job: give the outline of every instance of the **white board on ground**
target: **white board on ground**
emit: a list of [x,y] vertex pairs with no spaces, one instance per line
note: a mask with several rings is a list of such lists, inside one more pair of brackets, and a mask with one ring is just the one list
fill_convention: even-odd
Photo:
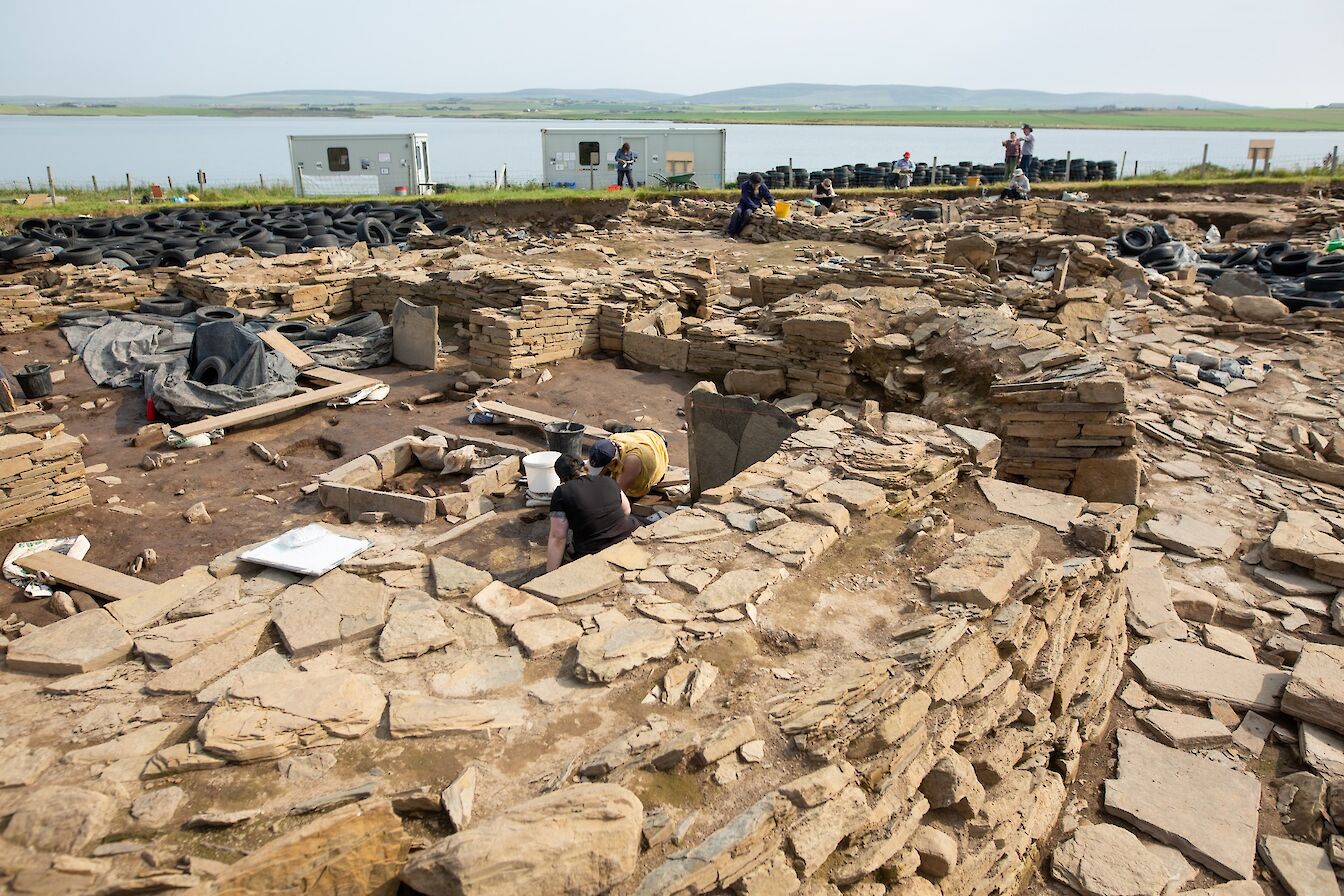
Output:
[[319,576],[329,572],[347,560],[370,548],[372,544],[366,539],[339,535],[318,524],[312,524],[294,529],[241,554],[239,559],[256,564],[282,569],[302,575]]

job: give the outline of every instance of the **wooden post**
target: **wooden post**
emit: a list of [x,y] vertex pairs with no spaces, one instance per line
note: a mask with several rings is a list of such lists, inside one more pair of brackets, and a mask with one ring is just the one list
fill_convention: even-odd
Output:
[[173,181],[171,175],[167,176],[167,182],[169,191],[171,194],[174,190],[174,186]]
[[1206,179],[1207,175],[1209,144],[1205,143],[1203,147],[1203,154],[1201,164],[1200,176],[1201,180]]
[[259,173],[259,182],[261,190],[265,191],[266,187],[264,175]]
[[793,180],[793,160],[791,156],[788,160],[789,169],[788,178],[788,185],[791,189],[794,185]]
[[1338,164],[1339,150],[1338,144],[1332,150],[1331,156],[1330,173],[1331,178],[1335,177]]
[[51,166],[47,166],[46,169],[49,191],[49,198],[51,206],[54,208],[56,204],[56,194],[54,186],[54,180]]
[[1066,154],[1066,161],[1065,174],[1064,178],[1065,182],[1069,182],[1071,178],[1071,160],[1072,154],[1070,150]]
[[1139,163],[1136,159],[1134,166],[1134,177],[1137,178],[1138,176],[1138,171]]
[[91,175],[91,179],[93,187],[94,192],[98,192],[98,186],[96,176]]
[[128,203],[134,203],[131,174],[126,172],[126,186]]
[[1127,157],[1127,150],[1125,150],[1122,155],[1122,161],[1118,169],[1117,179],[1122,180],[1126,169]]
[[200,194],[204,194],[206,183],[206,175],[202,168],[197,170],[196,177]]
[[934,156],[932,160],[932,165],[930,171],[930,186],[937,184],[937,156]]
[[1256,167],[1257,157],[1255,153],[1252,152],[1250,160],[1250,176],[1254,178]]
[[27,176],[28,190],[30,194],[36,191],[30,176]]

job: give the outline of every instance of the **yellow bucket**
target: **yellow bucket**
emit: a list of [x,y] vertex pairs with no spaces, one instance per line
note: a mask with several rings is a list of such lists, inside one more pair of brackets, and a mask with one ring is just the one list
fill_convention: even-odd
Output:
[[967,186],[974,188],[980,186],[981,177],[978,175],[967,175]]
[[779,219],[786,219],[790,216],[792,207],[789,202],[781,201],[776,201],[774,208],[775,216]]

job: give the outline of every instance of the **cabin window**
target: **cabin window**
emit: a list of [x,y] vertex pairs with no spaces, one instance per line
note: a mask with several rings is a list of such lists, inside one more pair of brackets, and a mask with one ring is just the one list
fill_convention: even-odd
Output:
[[579,164],[582,166],[599,166],[601,162],[601,156],[599,142],[595,141],[583,141],[579,143]]
[[350,170],[350,156],[347,147],[329,147],[327,150],[328,169],[333,172],[345,172]]

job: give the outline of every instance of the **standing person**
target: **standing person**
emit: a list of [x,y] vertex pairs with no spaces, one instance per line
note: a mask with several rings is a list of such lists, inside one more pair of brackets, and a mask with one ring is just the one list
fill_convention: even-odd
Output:
[[[612,478],[587,476],[585,466],[580,459],[562,454],[555,462],[554,469],[561,483],[552,493],[547,551],[547,572],[553,571],[569,559],[575,559],[596,553],[627,538],[640,524],[632,517],[629,501]],[[567,550],[572,535],[572,551]]]
[[617,167],[617,188],[624,189],[623,182],[628,182],[631,190],[636,189],[633,179],[633,165],[638,156],[632,150],[629,142],[625,142],[614,156]]
[[1032,176],[1032,163],[1034,159],[1034,147],[1035,143],[1034,130],[1030,125],[1024,123],[1022,127],[1023,135],[1021,139],[1021,156],[1019,165],[1028,177]]
[[1002,141],[1005,155],[1005,179],[1011,178],[1015,169],[1019,168],[1022,152],[1022,144],[1015,131],[1010,131],[1009,139]]
[[748,180],[741,184],[741,198],[728,224],[727,235],[735,238],[745,226],[753,213],[765,204],[774,206],[775,200],[765,183],[761,173],[753,173]]
[[830,178],[825,178],[818,183],[813,192],[812,197],[819,205],[829,210],[833,209],[834,204],[839,196],[834,189]]
[[599,440],[590,447],[588,462],[592,475],[602,475],[613,478],[627,497],[635,499],[643,497],[665,477],[669,464],[666,441],[654,430],[636,430],[629,432],[612,433],[609,438]]
[[911,184],[914,167],[911,157],[911,153],[908,151],[904,153],[902,158],[896,162],[895,167],[898,188],[903,189],[908,188]]
[[1030,181],[1021,168],[1016,168],[1008,185],[1002,192],[1001,199],[1018,200],[1029,198],[1030,188]]

